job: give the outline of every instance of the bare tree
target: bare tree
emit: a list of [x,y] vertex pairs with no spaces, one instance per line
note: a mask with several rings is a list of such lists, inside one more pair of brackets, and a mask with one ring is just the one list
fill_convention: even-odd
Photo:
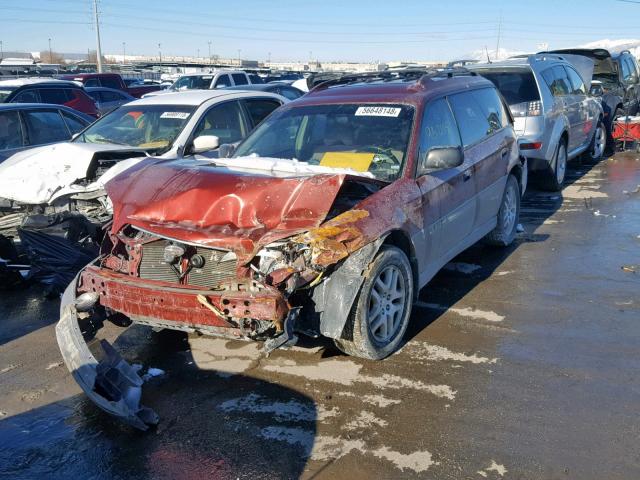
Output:
[[65,62],[64,57],[60,54],[54,51],[45,51],[40,51],[40,59],[42,63],[51,64],[64,64]]

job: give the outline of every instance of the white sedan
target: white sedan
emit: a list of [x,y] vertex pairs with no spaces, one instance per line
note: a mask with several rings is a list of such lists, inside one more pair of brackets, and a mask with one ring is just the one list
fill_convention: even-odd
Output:
[[84,198],[95,192],[98,199],[106,181],[149,156],[167,159],[189,156],[208,158],[216,157],[219,145],[238,143],[259,123],[274,110],[289,100],[272,93],[223,90],[195,90],[142,99],[124,105],[98,120],[76,136],[72,141],[35,148],[15,154],[0,165],[0,208],[5,214],[20,211],[22,206],[31,205],[55,206],[57,210],[77,199],[79,194]]

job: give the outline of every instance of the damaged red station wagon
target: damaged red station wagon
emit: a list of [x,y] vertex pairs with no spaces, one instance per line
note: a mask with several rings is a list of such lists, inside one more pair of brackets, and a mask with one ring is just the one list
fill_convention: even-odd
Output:
[[423,70],[342,77],[319,85],[310,94],[277,110],[237,147],[222,146],[220,158],[208,160],[183,159],[172,161],[152,159],[140,163],[110,181],[106,188],[114,207],[114,218],[98,259],[80,273],[64,294],[56,336],[67,366],[89,397],[103,409],[144,430],[159,419],[153,411],[140,405],[142,379],[104,340],[104,357],[99,363],[88,349],[79,325],[110,320],[233,338],[264,341],[265,352],[295,343],[299,334],[330,337],[343,352],[368,359],[381,359],[399,349],[417,293],[451,258],[481,239],[504,247],[513,241],[518,223],[520,199],[526,179],[508,109],[492,83],[465,70],[431,71]]

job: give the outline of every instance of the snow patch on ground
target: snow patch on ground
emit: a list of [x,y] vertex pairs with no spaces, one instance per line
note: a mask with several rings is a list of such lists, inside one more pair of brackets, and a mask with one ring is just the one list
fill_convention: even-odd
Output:
[[294,400],[290,400],[286,402],[280,401],[273,401],[260,395],[252,393],[246,396],[228,400],[219,405],[218,408],[226,413],[235,412],[264,413],[272,415],[272,418],[279,422],[291,421],[310,422],[321,421],[327,418],[337,416],[339,412],[338,409],[327,410],[321,407],[316,410],[314,404],[305,404]]
[[506,469],[504,465],[499,464],[493,460],[492,460],[490,466],[482,471],[478,471],[477,473],[484,477],[487,477],[487,473],[490,472],[495,472],[501,476],[502,478],[508,470]]
[[411,470],[417,473],[423,472],[429,469],[432,465],[436,465],[438,463],[433,461],[431,453],[427,451],[420,451],[409,454],[403,454],[391,450],[387,447],[382,447],[371,452],[375,456],[379,458],[383,458],[391,462],[400,470]]
[[402,403],[400,399],[394,399],[388,398],[382,395],[365,395],[361,398],[364,402],[383,408],[392,405],[398,404]]
[[349,431],[361,429],[366,428],[370,426],[382,427],[386,427],[389,423],[385,420],[377,417],[371,412],[365,411],[361,411],[357,417],[347,423],[344,428]]
[[573,184],[566,187],[562,190],[562,194],[564,198],[573,199],[578,199],[578,200],[590,198],[606,198],[609,196],[605,193],[597,190],[599,189],[583,186]]
[[479,356],[476,354],[468,355],[464,353],[454,352],[444,347],[436,345],[429,344],[425,342],[416,342],[409,345],[410,354],[412,358],[416,358],[421,360],[442,361],[447,361],[464,362],[476,364],[493,364],[497,362],[497,358],[491,359],[487,357]]
[[389,374],[384,374],[380,376],[373,376],[361,374],[362,365],[349,360],[337,360],[333,359],[314,365],[298,365],[290,360],[279,365],[264,365],[264,370],[282,374],[298,376],[314,381],[325,381],[348,386],[357,383],[367,383],[381,388],[396,389],[407,388],[431,393],[436,396],[453,400],[456,393],[452,388],[446,385],[433,385]]
[[502,322],[505,317],[494,312],[490,311],[486,311],[474,309],[468,307],[464,308],[452,308],[449,310],[461,316],[475,319],[484,320],[491,322]]

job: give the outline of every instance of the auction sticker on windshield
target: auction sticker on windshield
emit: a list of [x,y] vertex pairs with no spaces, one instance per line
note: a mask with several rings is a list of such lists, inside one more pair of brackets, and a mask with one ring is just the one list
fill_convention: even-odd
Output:
[[373,106],[361,106],[355,111],[355,116],[373,116],[394,117],[398,117],[402,109],[397,107]]
[[189,117],[189,112],[163,112],[160,117],[160,118],[165,119],[165,118],[172,119],[185,119]]

